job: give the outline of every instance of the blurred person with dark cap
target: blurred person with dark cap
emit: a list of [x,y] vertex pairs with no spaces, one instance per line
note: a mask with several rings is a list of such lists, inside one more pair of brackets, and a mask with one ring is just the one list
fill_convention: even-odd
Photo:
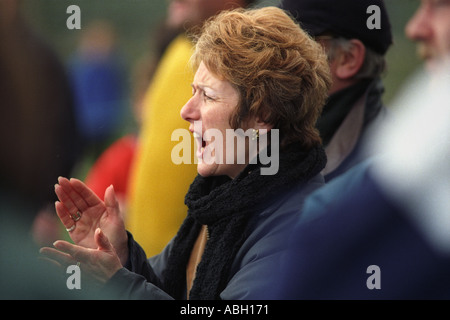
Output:
[[449,93],[450,81],[450,1],[421,0],[421,4],[404,29],[408,38],[418,43],[418,51],[425,62],[426,70],[420,69],[417,76],[409,80],[393,102],[392,114],[369,139],[368,146],[380,156],[367,160],[349,170],[320,189],[305,202],[303,213],[293,230],[287,251],[281,262],[281,278],[274,280],[274,285],[278,287],[279,299],[407,299],[411,300],[450,299],[450,166]]
[[[283,0],[280,7],[289,12],[310,35],[323,45],[327,53],[332,74],[333,82],[329,92],[330,96],[317,123],[328,158],[328,162],[323,172],[326,182],[343,173],[359,162],[371,155],[362,153],[366,136],[378,126],[387,116],[387,111],[382,102],[384,87],[381,80],[381,76],[386,68],[385,55],[393,41],[390,22],[383,0]],[[368,7],[375,6],[380,10],[375,12],[373,18]]]

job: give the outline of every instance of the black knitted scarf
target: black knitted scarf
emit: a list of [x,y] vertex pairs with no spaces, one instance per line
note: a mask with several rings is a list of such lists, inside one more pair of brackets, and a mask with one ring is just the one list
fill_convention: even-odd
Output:
[[164,275],[164,289],[176,299],[184,299],[186,289],[186,268],[194,245],[202,225],[208,225],[209,237],[201,261],[196,270],[196,277],[188,297],[194,300],[203,299],[210,300],[217,299],[229,281],[229,271],[236,254],[247,237],[250,228],[247,228],[250,218],[267,206],[269,200],[285,192],[302,181],[306,182],[320,172],[326,164],[326,154],[321,146],[314,147],[308,152],[300,151],[298,146],[292,146],[285,152],[280,153],[279,162],[279,169],[276,175],[260,175],[261,164],[250,164],[234,179],[223,177],[203,177],[198,175],[193,182],[185,198],[185,202],[188,207],[188,215],[179,230],[175,238]]

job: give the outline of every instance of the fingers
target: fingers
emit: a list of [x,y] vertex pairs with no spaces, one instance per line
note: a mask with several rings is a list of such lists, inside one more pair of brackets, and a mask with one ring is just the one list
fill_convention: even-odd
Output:
[[78,210],[78,209],[72,200],[66,193],[61,186],[62,185],[55,185],[55,192],[59,200],[61,205],[59,206],[60,210],[58,212],[58,207],[54,206],[57,210],[58,215],[63,223],[67,227],[67,223],[63,222],[67,220],[66,218],[71,219],[71,215],[75,215]]
[[82,197],[87,205],[91,207],[97,205],[102,202],[100,198],[88,187],[81,181],[77,179],[71,177],[70,182],[70,183],[73,189],[78,195]]
[[[51,253],[56,259],[57,257],[63,261],[68,261],[64,258],[69,259],[70,257],[70,261],[80,261],[84,262],[88,261],[91,257],[93,249],[85,248],[62,240],[54,241],[54,246],[57,250],[50,248],[47,249],[52,249]],[[55,253],[59,252],[60,254]],[[56,260],[59,261],[61,260]]]
[[58,216],[65,227],[67,229],[71,228],[74,224],[76,222],[72,219],[71,214],[68,210],[64,205],[64,204],[58,201],[56,201],[55,204],[55,208]]
[[84,212],[89,206],[85,200],[74,188],[69,180],[59,176],[58,181],[59,184],[55,185],[55,192],[59,198],[64,204],[70,213],[74,214],[78,211]]
[[96,243],[98,247],[98,249],[105,251],[113,251],[114,249],[112,245],[107,237],[102,231],[100,228],[97,228],[94,235]]
[[[44,247],[39,251],[46,256],[62,264],[72,264],[77,261],[86,262],[92,259],[94,254],[95,249],[86,248],[81,246],[76,245],[62,240],[58,240],[53,244],[56,249]],[[102,232],[100,228],[97,228],[94,235],[95,241],[98,247],[97,250],[108,252],[115,252],[113,247],[106,235]]]
[[104,201],[105,205],[106,206],[111,208],[119,212],[119,203],[116,197],[113,185],[110,185],[105,191]]
[[77,262],[72,256],[68,254],[55,249],[53,248],[45,247],[40,249],[40,253],[46,258],[46,260],[52,263],[56,266],[65,266],[70,265],[78,263]]
[[58,177],[58,184],[55,185],[55,193],[60,201],[55,203],[56,210],[60,219],[66,228],[71,228],[74,224],[74,222],[78,220],[77,217],[85,211],[92,207],[99,206],[97,205],[104,206],[103,202],[96,196],[94,192],[87,187],[84,183],[77,179],[69,179],[62,177]]
[[104,233],[97,227],[94,236],[98,249],[92,249],[72,244],[66,241],[59,240],[54,242],[54,248],[43,248],[39,251],[48,258],[61,264],[62,265],[67,265],[74,264],[79,262],[82,269],[88,273],[90,277],[103,283],[107,282],[122,266],[121,261],[112,245]]

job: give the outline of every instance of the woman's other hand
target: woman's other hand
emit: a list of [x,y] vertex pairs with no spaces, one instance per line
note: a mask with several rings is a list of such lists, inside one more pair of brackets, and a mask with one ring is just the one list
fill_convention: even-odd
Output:
[[118,202],[115,195],[113,186],[108,187],[105,192],[104,202],[90,189],[81,181],[73,178],[69,180],[66,178],[60,177],[55,187],[55,192],[59,200],[55,204],[56,211],[62,223],[69,232],[71,238],[75,244],[81,247],[93,249],[99,248],[99,244],[95,238],[98,227],[102,230],[101,234],[106,237],[113,247],[123,266],[128,258],[127,236],[122,215],[121,215]]
[[113,246],[101,229],[97,228],[94,234],[94,241],[96,245],[96,249],[86,248],[78,245],[72,244],[66,241],[58,240],[53,244],[56,249],[47,247],[42,248],[40,252],[49,259],[63,266],[77,263],[80,267],[82,271],[87,273],[90,278],[98,282],[103,283],[107,282],[118,270],[122,268],[122,264]]

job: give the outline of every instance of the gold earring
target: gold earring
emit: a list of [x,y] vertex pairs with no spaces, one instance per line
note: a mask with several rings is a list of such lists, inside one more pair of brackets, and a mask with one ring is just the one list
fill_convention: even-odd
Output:
[[252,129],[252,141],[254,141],[258,139],[259,137],[259,129]]

